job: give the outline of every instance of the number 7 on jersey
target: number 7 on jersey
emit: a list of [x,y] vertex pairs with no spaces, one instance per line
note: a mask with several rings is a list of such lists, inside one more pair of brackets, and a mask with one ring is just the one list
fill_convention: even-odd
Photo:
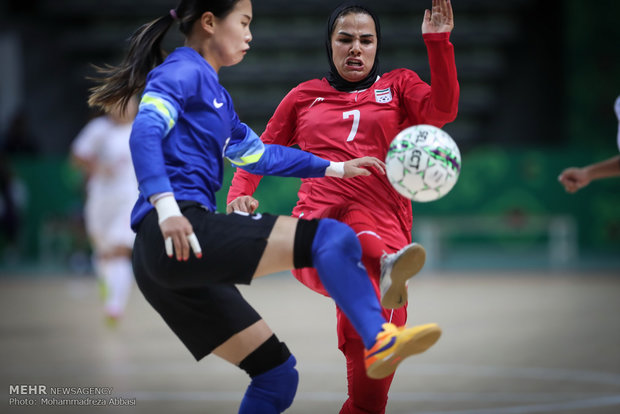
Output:
[[360,119],[360,111],[358,110],[353,110],[349,111],[343,112],[343,119],[347,119],[353,116],[353,121],[352,128],[348,137],[346,141],[348,142],[354,140],[356,134],[358,130]]

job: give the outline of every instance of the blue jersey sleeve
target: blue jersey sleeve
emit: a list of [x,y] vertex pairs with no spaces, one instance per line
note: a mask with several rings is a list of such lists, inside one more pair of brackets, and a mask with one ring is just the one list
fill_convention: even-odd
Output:
[[141,100],[138,113],[134,121],[130,138],[130,146],[132,158],[140,191],[147,200],[153,194],[173,191],[166,169],[162,147],[162,142],[176,124],[179,112],[182,111],[184,91],[187,87],[187,76],[180,76],[172,77],[161,71],[150,74],[146,88]]
[[240,124],[245,130],[245,137],[240,140],[231,140],[225,151],[225,155],[231,162],[235,166],[257,175],[269,175],[304,178],[323,177],[330,162],[307,152],[293,148],[277,145],[264,144],[255,132],[246,125]]
[[[147,200],[151,195],[162,192],[171,192],[172,188],[166,171],[162,146],[162,140],[174,125],[175,119],[164,115],[150,104],[145,105],[144,100],[149,98],[145,95],[142,100],[139,111],[134,121],[130,138],[130,147],[132,159],[140,191]],[[159,105],[163,105],[160,100]]]

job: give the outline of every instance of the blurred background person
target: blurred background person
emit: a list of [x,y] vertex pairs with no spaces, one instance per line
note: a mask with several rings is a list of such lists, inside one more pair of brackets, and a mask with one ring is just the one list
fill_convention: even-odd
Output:
[[[564,170],[559,176],[559,180],[567,192],[574,193],[580,189],[589,185],[592,181],[607,178],[620,176],[620,154],[608,159],[590,164],[583,167],[571,167]],[[614,108],[618,122],[617,144],[620,151],[620,95],[615,102]]]
[[[299,147],[318,156],[341,161],[366,155],[384,159],[391,141],[403,129],[414,124],[430,124],[441,127],[455,119],[458,111],[459,89],[453,46],[449,40],[454,24],[452,7],[448,0],[434,0],[427,4],[421,27],[431,69],[432,88],[412,70],[400,68],[386,73],[380,72],[381,28],[378,16],[361,2],[349,1],[341,4],[332,11],[327,24],[326,46],[329,69],[327,77],[303,82],[288,93],[279,105],[261,137],[265,143]],[[362,260],[383,307],[384,317],[399,327],[407,321],[407,281],[421,269],[425,260],[425,249],[412,241],[412,203],[395,191],[384,175],[375,174],[362,180],[353,179],[345,184],[330,178],[316,179],[303,179],[293,216],[306,219],[331,218],[347,223],[355,231],[363,251]],[[337,307],[338,346],[347,360],[348,398],[341,409],[340,414],[365,413],[384,414],[393,375],[379,380],[368,378],[364,368],[363,343],[342,311]],[[262,177],[237,169],[228,194],[228,211],[254,212],[259,201],[252,197]],[[293,269],[294,276],[312,290],[327,295],[314,268]]]
[[104,304],[105,320],[113,326],[123,314],[130,295],[133,279],[131,260],[132,247],[135,235],[130,227],[130,217],[133,206],[138,197],[138,190],[129,147],[129,137],[138,106],[136,99],[132,99],[124,112],[118,109],[93,119],[82,129],[71,146],[71,156],[73,163],[86,174],[86,198],[84,215],[86,228],[93,250],[94,268],[100,283]]

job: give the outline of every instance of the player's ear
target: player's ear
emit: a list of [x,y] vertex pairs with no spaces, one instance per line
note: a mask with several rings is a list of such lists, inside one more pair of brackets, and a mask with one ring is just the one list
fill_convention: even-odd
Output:
[[214,34],[216,22],[216,18],[214,14],[212,12],[208,11],[204,13],[203,13],[199,20],[201,28],[208,33],[212,35]]

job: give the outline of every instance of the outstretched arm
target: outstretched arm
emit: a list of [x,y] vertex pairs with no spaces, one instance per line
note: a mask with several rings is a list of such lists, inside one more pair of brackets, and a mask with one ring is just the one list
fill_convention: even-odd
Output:
[[422,34],[451,32],[454,27],[453,13],[450,0],[432,0],[432,10],[426,9],[422,26]]
[[[362,157],[342,162],[330,162],[325,170],[323,175],[341,178],[350,178],[358,176],[367,176],[371,174],[368,168],[374,168],[382,174],[385,174],[385,163],[374,157]],[[259,203],[254,197],[247,195],[242,195],[234,197],[229,197],[226,212],[230,213],[234,211],[240,211],[249,213],[253,213],[258,207]],[[286,149],[286,153],[296,156],[305,156],[316,157],[312,154],[286,147],[281,147]],[[279,175],[287,176],[286,173]]]
[[457,117],[460,91],[458,80],[453,46],[449,39],[454,26],[454,20],[450,0],[433,0],[431,10],[425,10],[422,26],[422,33],[427,48],[431,75],[431,84],[425,83],[414,73],[407,77],[401,88],[403,95],[403,103],[410,121],[417,124],[421,123],[430,124],[441,128],[447,123],[452,121]]
[[620,155],[618,155],[609,159],[580,168],[576,167],[566,168],[560,175],[558,179],[568,193],[574,193],[580,189],[589,185],[591,181],[606,178],[620,176]]
[[[260,139],[251,129],[246,127],[247,131],[245,139],[232,145],[227,146],[225,155],[234,165],[254,175],[244,174],[252,181],[245,186],[254,190],[260,175],[270,175],[305,178],[329,176],[340,178],[348,178],[371,175],[369,168],[374,168],[382,174],[385,174],[385,163],[374,157],[363,157],[341,162],[331,162],[304,151],[275,144],[264,144]],[[247,194],[240,194],[236,190],[228,194],[227,214],[233,211],[254,212],[258,206],[258,201]],[[234,183],[238,186],[243,184]]]
[[342,178],[350,178],[360,175],[371,175],[367,168],[376,168],[379,172],[384,173],[386,164],[374,157],[363,157],[343,162],[331,162],[305,151],[275,144],[264,144],[258,136],[246,125],[242,124],[245,130],[245,137],[226,146],[224,155],[235,166],[257,175],[271,175],[289,177],[310,178],[328,176]]

